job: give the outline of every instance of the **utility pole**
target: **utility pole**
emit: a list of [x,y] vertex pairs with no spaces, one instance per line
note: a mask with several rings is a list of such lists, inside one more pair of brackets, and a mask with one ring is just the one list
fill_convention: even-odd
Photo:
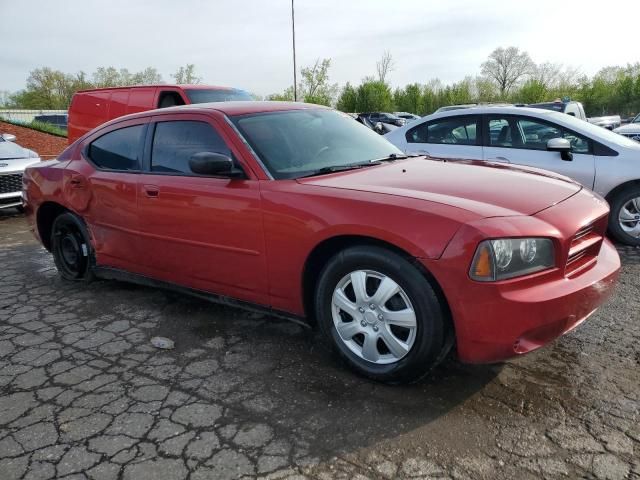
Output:
[[292,26],[293,60],[293,74],[294,82],[293,86],[294,90],[294,101],[298,101],[297,92],[297,78],[296,57],[295,34],[295,25],[294,4],[294,0],[291,0],[291,8]]

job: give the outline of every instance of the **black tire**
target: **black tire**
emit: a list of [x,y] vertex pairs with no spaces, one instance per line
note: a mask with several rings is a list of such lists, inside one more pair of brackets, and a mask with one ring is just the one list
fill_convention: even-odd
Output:
[[[640,246],[640,237],[634,237],[625,232],[620,225],[619,218],[620,212],[624,205],[632,199],[640,197],[640,186],[636,185],[632,185],[624,189],[613,197],[610,204],[610,213],[608,226],[610,234],[618,241],[627,245],[636,246]],[[640,217],[640,210],[638,214]]]
[[[314,302],[315,314],[320,331],[336,353],[355,371],[364,376],[377,381],[394,384],[419,381],[444,357],[446,320],[443,303],[425,276],[407,259],[389,250],[374,246],[356,246],[344,250],[330,259],[320,274],[316,290]],[[407,354],[394,363],[386,364],[372,363],[357,355],[343,342],[335,327],[332,314],[332,299],[334,290],[343,277],[357,270],[369,270],[381,273],[396,282],[407,295],[415,312],[417,326],[414,342]]]
[[85,223],[78,217],[71,213],[64,213],[55,218],[52,228],[51,249],[55,264],[61,277],[66,280],[75,281],[90,282],[94,277],[92,269],[93,263],[93,251]]

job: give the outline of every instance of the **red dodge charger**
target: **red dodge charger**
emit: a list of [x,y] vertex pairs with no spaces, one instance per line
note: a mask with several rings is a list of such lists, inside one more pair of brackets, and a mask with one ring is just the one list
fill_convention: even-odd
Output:
[[94,277],[118,279],[181,290],[218,301],[267,311],[275,315],[306,319],[317,326],[343,359],[358,372],[379,381],[404,382],[419,379],[454,346],[463,362],[494,362],[531,351],[581,324],[610,294],[620,267],[618,253],[604,236],[609,208],[603,199],[566,178],[542,171],[484,163],[406,157],[386,140],[342,113],[306,103],[231,102],[184,106],[129,115],[99,126],[68,147],[58,159],[29,167],[24,176],[24,204],[35,234],[52,254],[63,279],[88,282]]

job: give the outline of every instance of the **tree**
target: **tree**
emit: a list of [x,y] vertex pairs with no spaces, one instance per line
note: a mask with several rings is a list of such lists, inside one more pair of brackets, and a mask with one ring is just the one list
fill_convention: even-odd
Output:
[[481,65],[482,74],[495,81],[499,89],[501,97],[505,97],[511,89],[529,75],[534,72],[535,66],[527,52],[522,52],[516,47],[501,48],[501,47],[494,50],[485,62]]
[[369,78],[364,80],[362,84],[357,89],[357,97],[356,112],[381,111],[386,112],[393,110],[393,98],[391,90],[387,84],[378,80]]
[[345,112],[349,112],[353,113],[357,112],[357,92],[355,88],[351,86],[350,82],[347,82],[340,95],[337,101],[337,109]]
[[145,70],[131,74],[125,67],[118,70],[113,67],[99,67],[93,74],[93,84],[99,88],[104,87],[127,86],[141,84],[156,84],[164,82],[162,77],[155,67],[147,67]]
[[283,92],[279,94],[271,94],[267,96],[267,100],[274,101],[294,101],[294,91],[293,86],[290,86]]
[[302,79],[299,88],[302,97],[305,102],[326,105],[331,105],[336,95],[338,88],[337,84],[330,84],[328,72],[331,64],[331,59],[327,58],[322,60],[317,59],[312,67],[306,67],[301,69],[301,75]]
[[396,109],[416,114],[425,114],[424,102],[422,88],[418,83],[417,83],[407,85],[404,89],[397,88],[394,92],[393,98]]
[[202,81],[201,77],[195,75],[195,64],[187,64],[187,65],[179,67],[175,74],[170,75],[173,77],[176,84],[198,84]]
[[382,57],[376,64],[376,68],[378,77],[378,81],[385,83],[390,72],[394,70],[395,64],[391,55],[388,51],[385,51]]

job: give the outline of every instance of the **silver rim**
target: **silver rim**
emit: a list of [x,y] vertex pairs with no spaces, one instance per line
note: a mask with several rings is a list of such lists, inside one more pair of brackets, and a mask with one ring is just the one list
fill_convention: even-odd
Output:
[[635,238],[640,238],[640,197],[636,197],[625,203],[620,210],[619,215],[619,224],[622,230],[629,235]]
[[334,325],[341,340],[358,357],[375,364],[390,364],[399,361],[410,351],[415,341],[417,325],[415,312],[407,294],[396,282],[386,275],[370,270],[357,270],[343,277],[335,288],[332,299],[332,314]]

